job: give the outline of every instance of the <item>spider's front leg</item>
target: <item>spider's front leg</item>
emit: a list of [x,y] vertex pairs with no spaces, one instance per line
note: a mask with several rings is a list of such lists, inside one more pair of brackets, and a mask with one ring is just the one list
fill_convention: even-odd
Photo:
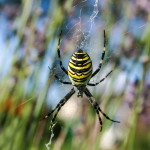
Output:
[[68,74],[67,70],[63,67],[61,59],[60,50],[60,41],[62,33],[62,29],[59,36],[59,39],[57,51],[58,56],[60,64],[61,69],[66,73],[64,74],[67,74],[68,76]]
[[105,31],[104,29],[104,47],[101,59],[98,69],[95,70],[91,77],[91,78],[95,76],[100,70],[102,65],[105,54],[106,47],[105,49],[106,42],[106,38]]
[[54,122],[57,115],[61,108],[69,99],[75,92],[74,88],[72,88],[70,92],[63,98],[51,112],[46,115],[43,119],[47,119],[50,115],[51,117],[51,115],[56,109],[56,112],[52,119],[51,123],[53,124],[53,122]]

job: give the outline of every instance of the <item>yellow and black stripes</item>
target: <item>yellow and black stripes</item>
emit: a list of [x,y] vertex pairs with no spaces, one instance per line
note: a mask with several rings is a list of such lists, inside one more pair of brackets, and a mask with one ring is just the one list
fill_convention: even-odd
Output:
[[92,72],[92,63],[90,58],[87,53],[83,51],[81,49],[79,50],[73,54],[69,62],[68,69],[68,74],[71,80],[73,85],[86,85],[88,82],[91,76]]
[[106,42],[105,29],[104,32],[104,46],[103,53],[102,54],[100,63],[98,69],[97,68],[93,74],[92,74],[91,78],[97,74],[100,70],[102,65],[105,54],[106,46],[105,47],[106,43]]

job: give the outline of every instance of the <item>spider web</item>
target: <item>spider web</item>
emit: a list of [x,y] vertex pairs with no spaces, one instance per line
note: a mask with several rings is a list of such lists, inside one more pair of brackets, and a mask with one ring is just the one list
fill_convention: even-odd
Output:
[[49,129],[51,133],[51,135],[48,143],[46,144],[45,145],[47,149],[48,150],[50,150],[50,147],[52,143],[52,140],[54,136],[53,127],[54,129],[55,124],[51,125],[50,125]]
[[67,19],[66,23],[64,30],[66,30],[66,34],[64,35],[69,41],[73,41],[74,45],[72,52],[74,52],[78,50],[79,49],[83,49],[84,51],[88,51],[89,47],[89,43],[92,32],[93,26],[94,26],[94,22],[96,18],[97,17],[99,12],[98,5],[98,0],[84,0],[80,2],[79,2],[76,0],[74,0],[72,10],[72,12]]

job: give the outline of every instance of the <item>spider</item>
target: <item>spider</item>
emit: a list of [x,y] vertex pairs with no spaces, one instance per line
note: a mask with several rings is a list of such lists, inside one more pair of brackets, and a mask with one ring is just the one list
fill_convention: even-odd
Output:
[[95,109],[99,119],[100,127],[100,131],[102,131],[102,126],[103,124],[100,115],[100,113],[109,120],[113,122],[119,123],[121,122],[117,121],[111,119],[103,112],[94,98],[86,86],[95,86],[99,84],[103,81],[111,74],[112,70],[102,79],[99,82],[95,83],[91,83],[89,82],[91,78],[93,78],[101,69],[101,68],[105,54],[105,46],[106,40],[105,29],[104,32],[104,47],[100,63],[97,69],[92,73],[93,68],[92,67],[92,62],[88,54],[81,49],[80,49],[73,54],[69,60],[68,71],[64,68],[61,60],[60,49],[60,43],[62,32],[61,30],[59,37],[59,38],[57,51],[59,60],[60,66],[64,73],[70,77],[71,82],[67,82],[62,80],[56,75],[54,75],[56,79],[57,79],[63,84],[72,84],[73,86],[73,87],[67,95],[62,99],[60,101],[54,109],[43,118],[44,119],[48,118],[55,110],[56,112],[51,121],[51,124],[53,124],[55,120],[57,115],[61,108],[70,98],[75,92],[77,90],[78,93],[77,94],[78,97],[82,97],[84,92],[87,97],[94,108]]

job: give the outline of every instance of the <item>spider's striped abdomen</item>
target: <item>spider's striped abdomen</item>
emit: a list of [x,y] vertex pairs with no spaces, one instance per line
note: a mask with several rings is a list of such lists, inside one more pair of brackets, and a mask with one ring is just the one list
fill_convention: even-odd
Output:
[[83,86],[87,84],[90,79],[90,78],[92,74],[92,62],[88,54],[80,49],[81,50],[79,50],[72,55],[70,61],[69,60],[68,70],[68,74],[71,81],[73,85],[78,86]]

